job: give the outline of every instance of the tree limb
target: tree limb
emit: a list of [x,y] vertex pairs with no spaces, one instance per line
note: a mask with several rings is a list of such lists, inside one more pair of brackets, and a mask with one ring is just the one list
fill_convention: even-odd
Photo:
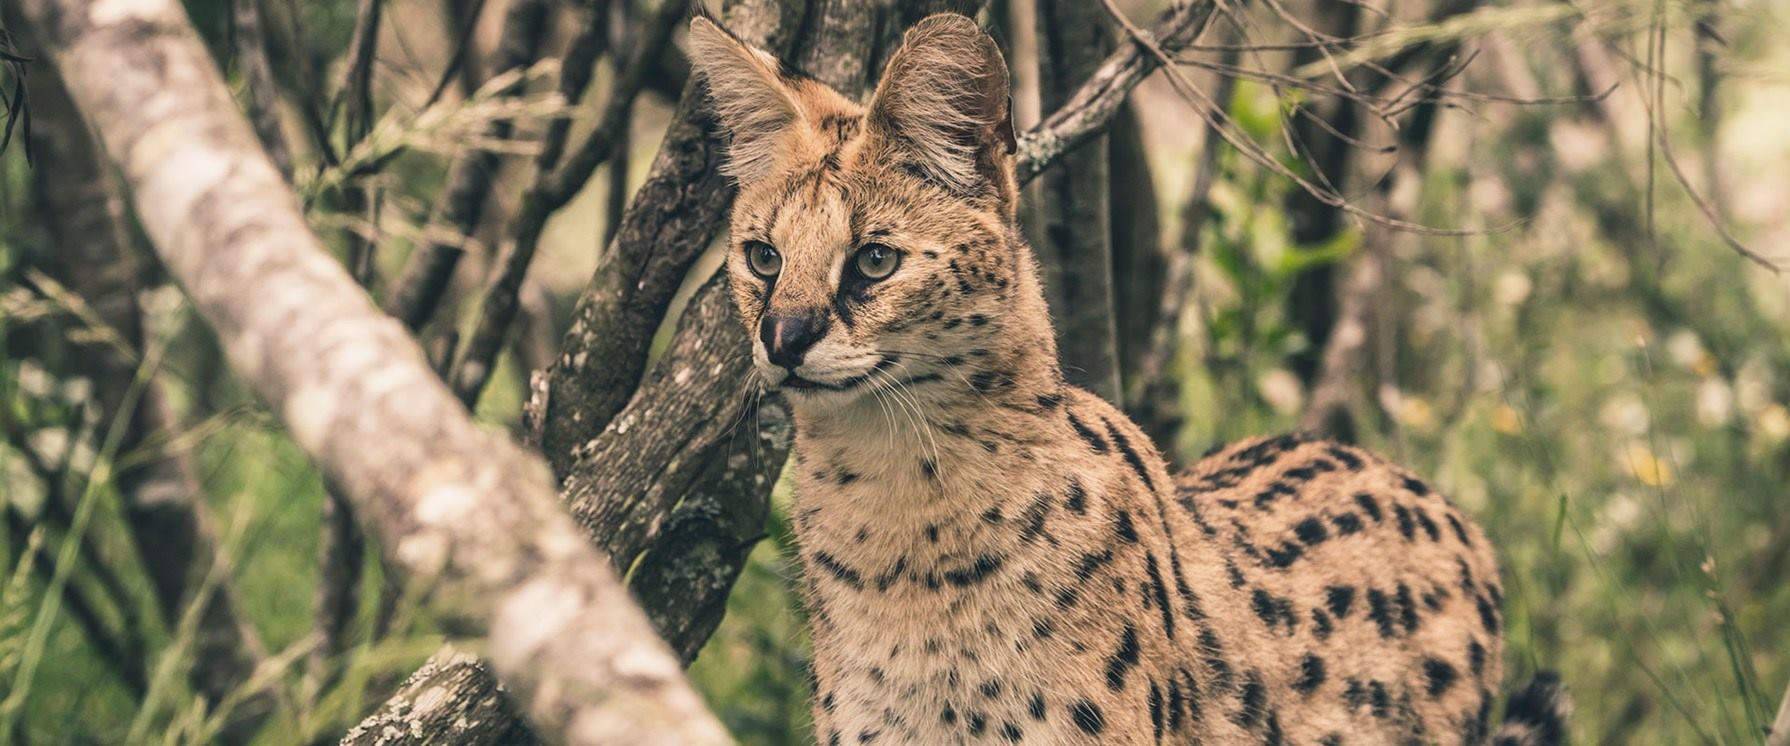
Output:
[[[1015,166],[1019,182],[1025,185],[1052,165],[1058,158],[1097,137],[1136,85],[1159,67],[1161,61],[1140,43],[1126,43],[1106,58],[1069,98],[1038,125],[1020,137]],[[1216,5],[1212,0],[1177,0],[1147,32],[1165,52],[1172,53],[1190,46],[1207,24]]]
[[[1091,148],[1062,154],[1044,179],[1041,195],[1043,226],[1032,242],[1043,276],[1064,375],[1070,382],[1085,387],[1117,406],[1123,403],[1119,368],[1113,270],[1110,158],[1103,126],[1099,133],[1090,133]],[[1037,0],[1036,6],[1040,92],[1043,107],[1065,107],[1080,92],[1078,85],[1093,70],[1106,68],[1101,61],[1112,44],[1100,5],[1086,0]]]
[[[475,147],[457,156],[449,167],[447,185],[437,200],[429,226],[425,231],[428,241],[414,251],[392,285],[384,308],[412,330],[421,328],[432,317],[465,251],[464,246],[479,226],[500,159],[497,153]],[[509,6],[494,68],[495,74],[526,68],[538,59],[552,5],[551,0],[515,0]],[[501,140],[508,137],[514,125],[508,120],[496,120],[489,125],[484,139]]]
[[422,351],[402,326],[380,312],[310,232],[293,196],[231,101],[221,78],[178,4],[170,0],[23,0],[24,13],[37,23],[72,91],[127,176],[138,212],[166,265],[223,342],[241,378],[286,420],[296,441],[355,505],[358,516],[409,585],[430,590],[430,604],[452,631],[485,637],[492,667],[544,736],[569,743],[723,743],[727,738],[608,567],[558,508],[541,464],[510,443],[479,428],[426,364]]

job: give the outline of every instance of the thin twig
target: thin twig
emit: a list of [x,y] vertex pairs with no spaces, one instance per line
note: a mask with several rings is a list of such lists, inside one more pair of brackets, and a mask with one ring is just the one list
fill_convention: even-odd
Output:
[[[549,127],[537,165],[536,179],[524,196],[514,226],[514,240],[507,244],[481,297],[479,315],[453,369],[452,385],[457,395],[469,405],[475,402],[495,367],[496,358],[519,307],[519,293],[547,219],[581,190],[599,163],[609,158],[630,122],[633,102],[644,88],[658,52],[667,42],[687,9],[676,3],[663,3],[648,23],[647,36],[636,43],[607,103],[597,128],[562,169],[555,169],[569,134],[569,121],[559,119]],[[588,86],[591,70],[607,39],[608,2],[600,2],[591,10],[569,52],[561,80],[561,94],[569,101],[580,99]]]
[[473,0],[473,6],[467,10],[460,27],[456,33],[454,51],[426,102],[423,108],[433,105],[439,101],[464,64],[474,43],[472,37],[486,4],[486,0]]
[[[464,252],[465,240],[477,231],[499,163],[499,155],[485,149],[471,149],[455,159],[449,169],[448,184],[439,197],[429,231],[434,238],[414,252],[394,282],[385,309],[414,331],[431,319]],[[548,0],[515,0],[509,7],[498,52],[497,74],[529,68],[539,57],[553,3]],[[489,124],[483,140],[494,141],[507,139],[514,125],[509,119],[500,119]],[[519,89],[505,95],[520,95]]]
[[[1058,158],[1094,138],[1110,120],[1133,88],[1163,63],[1161,56],[1153,58],[1142,44],[1124,44],[1101,64],[1064,104],[1019,139],[1015,162],[1016,177],[1022,185],[1029,182]],[[1160,16],[1146,37],[1157,41],[1160,49],[1180,50],[1197,38],[1207,26],[1217,2],[1201,0],[1196,2],[1178,2]],[[1145,32],[1139,31],[1133,37],[1142,39]]]
[[1443,229],[1392,218],[1363,209],[1341,195],[1312,181],[1281,162],[1242,132],[1223,109],[1189,80],[1174,64],[1170,54],[1146,32],[1139,28],[1118,8],[1113,0],[1102,0],[1110,15],[1141,45],[1150,51],[1164,66],[1175,89],[1191,107],[1218,132],[1223,140],[1260,166],[1292,182],[1309,193],[1317,200],[1361,219],[1412,233],[1451,236],[1483,234],[1483,230]]

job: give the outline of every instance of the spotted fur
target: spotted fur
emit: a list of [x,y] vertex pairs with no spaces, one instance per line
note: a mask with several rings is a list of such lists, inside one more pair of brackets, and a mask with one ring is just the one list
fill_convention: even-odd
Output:
[[[805,572],[814,646],[814,717],[820,743],[1443,743],[1485,743],[1501,668],[1503,617],[1498,567],[1486,535],[1442,494],[1400,467],[1351,446],[1284,435],[1220,447],[1176,478],[1145,435],[1109,403],[1063,382],[1033,254],[1017,233],[1005,64],[991,40],[963,16],[934,16],[912,29],[868,104],[859,105],[699,20],[692,26],[694,60],[730,130],[738,194],[727,261],[735,300],[750,330],[759,374],[787,391],[797,422],[794,522]],[[774,319],[804,318],[817,337],[790,369],[771,364],[766,345],[784,343]],[[872,243],[900,252],[900,266],[884,279],[866,281],[852,270],[855,253]],[[781,270],[769,276],[752,268],[746,252],[760,243],[777,251]]]

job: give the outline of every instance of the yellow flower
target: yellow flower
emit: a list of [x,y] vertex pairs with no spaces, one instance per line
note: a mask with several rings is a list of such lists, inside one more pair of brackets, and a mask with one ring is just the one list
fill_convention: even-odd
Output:
[[1757,419],[1756,424],[1759,433],[1767,442],[1775,444],[1781,442],[1790,437],[1790,410],[1781,404],[1773,404],[1760,413]]
[[1626,465],[1633,477],[1646,486],[1663,488],[1672,486],[1675,480],[1669,465],[1657,456],[1647,447],[1639,445],[1629,447],[1626,457]]
[[1398,414],[1398,418],[1402,424],[1414,430],[1425,431],[1431,429],[1435,422],[1435,414],[1431,405],[1425,400],[1417,397],[1405,396],[1400,403]]
[[1695,359],[1690,367],[1693,372],[1700,376],[1711,376],[1717,372],[1719,361],[1711,354],[1705,351],[1698,355]]
[[1490,412],[1490,425],[1494,431],[1507,435],[1517,435],[1523,431],[1522,417],[1514,408],[1507,404],[1501,404]]

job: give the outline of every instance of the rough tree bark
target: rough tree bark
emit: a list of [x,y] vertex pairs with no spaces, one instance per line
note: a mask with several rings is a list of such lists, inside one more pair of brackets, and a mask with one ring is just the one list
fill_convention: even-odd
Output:
[[1162,297],[1166,287],[1167,258],[1163,249],[1157,192],[1136,106],[1127,104],[1112,121],[1108,141],[1110,155],[1111,235],[1117,365],[1127,402],[1145,381],[1139,379],[1156,328],[1165,316]]
[[[1107,137],[1097,134],[1091,147],[1065,156],[1057,169],[1045,174],[1042,192],[1042,234],[1033,237],[1033,246],[1043,270],[1046,292],[1057,334],[1058,353],[1066,378],[1117,405],[1122,401],[1117,352],[1117,333],[1113,276],[1111,194]],[[1105,12],[1099,3],[1085,0],[1037,0],[1039,75],[1042,107],[1054,110],[1067,102],[1113,46]]]
[[[49,272],[86,301],[104,322],[140,351],[144,342],[143,317],[137,302],[142,268],[133,247],[121,189],[56,69],[45,67],[27,77],[36,125],[29,141],[42,166],[31,171],[41,213],[57,252]],[[130,535],[152,586],[157,609],[170,625],[187,610],[191,594],[213,564],[219,544],[201,487],[188,455],[178,451],[119,471],[114,479]],[[221,581],[201,609],[195,636],[194,663],[187,679],[214,706],[247,682],[264,655],[258,635],[238,613],[234,582]],[[111,422],[136,376],[137,363],[114,349],[93,349],[77,363],[93,384],[101,422]],[[131,451],[151,435],[178,429],[161,381],[153,381],[145,391],[136,412],[130,413],[121,452]],[[247,698],[223,735],[231,741],[244,741],[274,708],[271,696],[265,690]],[[21,35],[30,55],[39,56],[31,35]]]
[[21,0],[78,102],[123,170],[146,230],[167,266],[223,342],[241,378],[286,421],[294,438],[354,504],[365,527],[378,537],[389,565],[415,587],[428,588],[430,605],[456,633],[485,636],[491,665],[544,736],[573,743],[722,743],[727,738],[606,564],[559,509],[542,465],[503,438],[479,429],[434,373],[403,326],[380,312],[307,228],[296,200],[262,150],[181,8],[171,0]]
[[[615,237],[579,299],[570,328],[562,342],[559,359],[548,374],[542,449],[561,480],[630,398],[640,381],[651,339],[688,269],[719,231],[731,207],[734,187],[717,169],[723,148],[711,135],[711,119],[695,81],[687,84],[648,176],[623,215]],[[726,17],[734,32],[774,50],[787,52],[800,8],[792,0],[742,0]]]

